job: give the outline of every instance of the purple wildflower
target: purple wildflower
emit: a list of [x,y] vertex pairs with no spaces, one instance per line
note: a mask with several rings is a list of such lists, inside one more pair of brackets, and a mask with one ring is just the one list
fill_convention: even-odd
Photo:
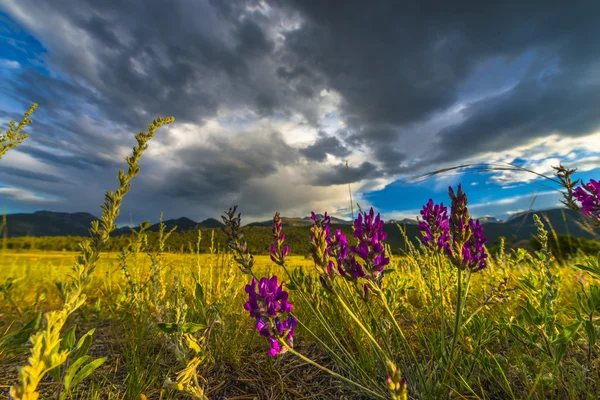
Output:
[[279,213],[277,211],[273,219],[273,242],[271,246],[271,252],[270,256],[272,261],[279,265],[283,265],[285,261],[285,258],[289,252],[289,246],[286,244],[284,245],[285,236],[282,231],[282,221]]
[[222,229],[227,237],[227,246],[234,251],[237,257],[234,256],[234,260],[239,264],[241,272],[247,274],[252,274],[252,268],[255,262],[255,261],[248,248],[246,241],[242,238],[244,237],[243,230],[241,226],[241,213],[235,218],[235,214],[238,206],[234,206],[233,208],[230,207],[228,212],[226,212],[226,216],[221,216],[225,225]]
[[447,207],[442,203],[434,205],[433,200],[429,199],[428,203],[423,208],[420,213],[423,218],[423,221],[419,221],[418,227],[422,234],[421,240],[424,245],[432,250],[443,249],[447,248],[450,237],[449,234],[449,219],[447,213]]
[[355,258],[351,257],[351,260],[347,263],[352,271],[352,276],[356,278],[362,275],[366,278],[380,284],[384,272],[385,266],[389,264],[389,259],[386,255],[383,241],[387,239],[387,234],[383,230],[384,222],[378,213],[376,216],[372,207],[368,213],[362,211],[354,222],[354,237],[358,239],[358,245],[349,247],[351,254],[363,260],[361,265]]
[[[339,270],[344,260],[348,257],[349,251],[349,246],[347,238],[340,229],[336,229],[335,235],[329,237],[327,241],[328,246],[327,249],[329,256],[336,260],[336,266]],[[329,263],[332,268],[333,266],[333,261],[330,259]]]
[[583,184],[579,187],[577,187],[573,192],[573,196],[582,204],[581,210],[585,215],[592,216],[600,221],[600,182],[592,179],[587,184]]
[[469,221],[469,228],[471,232],[471,235],[469,239],[463,246],[462,252],[464,268],[470,269],[473,272],[481,270],[487,267],[487,263],[486,260],[488,256],[484,248],[484,244],[487,243],[487,239],[483,233],[483,226],[477,221],[474,222],[472,218]]
[[[332,241],[338,240],[334,237],[333,240],[330,236],[330,218],[325,211],[323,218],[319,218],[314,212],[311,212],[311,219],[315,222],[310,229],[311,233],[311,255],[320,274],[319,280],[324,289],[331,292],[332,288],[332,281],[335,276],[335,262],[330,258],[338,256],[332,248]],[[334,245],[340,249],[341,243]],[[343,241],[340,237],[339,239]]]
[[469,234],[468,229],[468,225],[470,217],[467,206],[468,201],[466,195],[462,190],[461,186],[459,183],[456,195],[451,187],[449,187],[449,195],[451,199],[451,216],[449,222],[449,227],[453,241],[457,244],[464,244],[468,239]]
[[462,270],[468,269],[472,272],[479,271],[487,267],[487,254],[484,247],[487,240],[483,233],[483,228],[478,221],[474,221],[471,217],[466,206],[468,201],[466,195],[462,190],[461,185],[458,185],[458,189],[456,195],[450,186],[449,193],[452,202],[451,215],[449,222],[450,241],[446,248],[446,253],[454,265]]
[[[284,339],[287,343],[289,347],[293,347],[293,339],[294,331],[297,321],[293,316],[289,314],[292,310],[292,305],[288,300],[288,293],[283,290],[283,284],[279,285],[277,276],[274,276],[269,279],[262,277],[258,283],[258,292],[257,289],[257,280],[253,278],[252,283],[247,285],[245,290],[248,294],[249,298],[244,307],[256,321],[256,327],[260,335],[268,338],[270,345],[270,349],[267,355],[274,356],[287,351],[287,347],[281,348],[279,339]],[[288,313],[287,319],[282,315]]]

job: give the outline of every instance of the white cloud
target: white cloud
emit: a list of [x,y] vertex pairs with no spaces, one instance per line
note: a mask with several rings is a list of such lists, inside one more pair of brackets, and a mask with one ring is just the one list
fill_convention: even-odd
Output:
[[16,69],[20,68],[21,65],[20,64],[18,61],[5,59],[0,59],[0,67],[3,67],[11,69]]
[[57,200],[50,198],[46,197],[35,193],[21,188],[11,187],[0,187],[0,195],[13,200],[20,201],[32,202],[36,203],[43,202],[54,202]]
[[[553,176],[555,171],[551,166],[558,166],[561,162],[568,167],[577,167],[578,171],[587,171],[600,167],[600,157],[593,155],[600,152],[600,132],[589,135],[575,138],[553,135],[533,141],[529,144],[506,151],[499,157],[491,154],[486,154],[479,157],[475,162],[487,162],[510,163],[514,163],[518,160],[525,160],[522,167],[545,176]],[[494,173],[490,181],[497,184],[507,185],[530,182],[540,178],[536,175],[525,171],[503,171]]]

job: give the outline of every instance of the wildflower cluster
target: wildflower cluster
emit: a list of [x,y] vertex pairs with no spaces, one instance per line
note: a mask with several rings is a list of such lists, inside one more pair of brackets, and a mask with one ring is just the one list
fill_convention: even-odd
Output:
[[[283,290],[283,284],[279,285],[277,276],[274,276],[269,279],[262,277],[258,283],[258,292],[256,278],[253,278],[252,283],[246,286],[245,290],[248,294],[249,298],[243,307],[250,312],[250,316],[256,318],[256,329],[259,331],[260,335],[268,338],[270,345],[270,349],[267,354],[273,357],[288,350],[286,346],[281,346],[280,339],[284,340],[290,348],[293,347],[293,342],[294,328],[297,323],[296,318],[289,314],[292,310],[292,305],[288,300],[288,293]],[[283,314],[288,314],[286,318]]]
[[[243,306],[256,321],[256,328],[262,336],[267,337],[270,347],[268,354],[273,357],[293,347],[294,328],[298,321],[291,315],[292,305],[288,300],[288,293],[283,290],[283,284],[278,285],[278,277],[274,275],[270,278],[262,277],[258,282],[252,270],[254,263],[254,258],[250,252],[243,237],[243,231],[241,227],[241,214],[235,217],[237,206],[230,209],[222,218],[226,225],[223,229],[228,238],[227,245],[238,254],[235,260],[240,266],[241,272],[253,275],[251,284],[246,285],[245,290],[248,295],[248,300]],[[271,260],[279,265],[284,265],[289,249],[288,245],[284,243],[286,237],[282,231],[282,221],[280,216],[277,212],[273,219],[273,242],[271,248]],[[282,348],[282,342],[286,344]]]
[[581,210],[585,215],[592,216],[600,222],[600,182],[592,179],[587,184],[583,184],[579,187],[577,187],[573,192],[573,196],[582,204]]
[[362,211],[354,222],[354,236],[358,241],[358,245],[349,247],[352,254],[362,259],[362,264],[357,262],[355,266],[354,273],[362,273],[369,280],[375,281],[380,286],[385,267],[389,264],[390,260],[386,255],[383,241],[387,239],[387,234],[383,230],[384,223],[379,214],[375,215],[372,207],[368,213]]
[[328,237],[327,244],[327,250],[328,254],[332,259],[329,260],[329,264],[328,271],[333,269],[334,265],[336,266],[338,271],[341,275],[345,274],[347,270],[351,272],[351,276],[355,277],[352,272],[351,265],[348,261],[348,257],[350,249],[346,235],[344,235],[340,229],[336,229],[334,235]]
[[323,218],[319,218],[313,211],[311,217],[315,224],[311,227],[311,253],[316,266],[321,273],[319,278],[321,284],[327,291],[331,292],[332,284],[333,280],[338,274],[349,280],[354,280],[365,275],[360,266],[357,267],[354,257],[349,257],[350,253],[350,249],[346,235],[345,236],[339,228],[332,236],[330,228],[331,219],[325,211]]
[[434,205],[433,200],[429,199],[428,203],[423,208],[420,213],[423,218],[423,221],[419,221],[418,226],[422,234],[421,242],[427,247],[433,250],[441,249],[445,250],[449,242],[449,219],[447,213],[447,207],[445,207],[443,203]]
[[273,219],[273,242],[271,248],[270,256],[272,261],[279,265],[283,265],[285,261],[285,258],[289,252],[289,246],[286,244],[284,245],[285,236],[282,231],[282,221],[279,213],[277,212]]
[[241,226],[241,214],[240,212],[236,218],[235,214],[237,209],[237,205],[232,208],[230,207],[228,212],[226,212],[226,216],[221,216],[225,225],[223,232],[228,236],[227,246],[235,252],[237,256],[235,260],[240,266],[241,273],[252,274],[252,268],[255,262],[254,257],[251,255],[246,242],[243,238],[244,237],[243,230]]
[[468,269],[473,272],[486,268],[488,256],[484,247],[487,240],[483,232],[484,228],[478,221],[474,221],[470,216],[467,206],[467,197],[459,184],[456,194],[450,186],[449,193],[451,200],[451,215],[447,216],[447,209],[443,204],[435,205],[431,198],[420,212],[424,220],[419,222],[419,229],[422,235],[422,243],[431,250],[443,249],[454,265],[463,270]]
[[555,175],[558,179],[562,187],[567,191],[563,193],[563,199],[561,202],[570,209],[581,212],[589,218],[597,227],[600,226],[600,182],[592,179],[586,184],[581,183],[580,179],[573,180],[571,177],[578,169],[569,169],[560,164],[558,167],[553,167],[556,171]]
[[[330,217],[325,213],[323,218],[319,219],[314,212],[310,215],[315,223],[311,228],[311,251],[315,264],[321,273],[320,279],[321,283],[326,290],[331,290],[331,283],[335,276],[339,275],[350,281],[355,281],[359,278],[364,278],[373,283],[380,285],[385,267],[390,261],[386,255],[383,242],[388,237],[383,230],[384,222],[371,208],[369,213],[361,212],[354,222],[354,236],[357,240],[357,244],[350,246],[347,238],[339,228],[332,236],[330,229]],[[368,296],[368,285],[364,285],[365,297]]]

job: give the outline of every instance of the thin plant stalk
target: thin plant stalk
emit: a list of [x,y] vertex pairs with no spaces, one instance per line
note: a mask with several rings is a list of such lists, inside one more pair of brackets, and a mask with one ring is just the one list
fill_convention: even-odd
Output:
[[[301,359],[306,362],[320,369],[341,380],[352,385],[357,387],[362,390],[380,399],[385,399],[385,397],[380,394],[369,389],[329,369],[309,359],[293,349],[288,347],[288,351]],[[285,346],[287,346],[287,344],[283,339],[279,339],[281,343]]]

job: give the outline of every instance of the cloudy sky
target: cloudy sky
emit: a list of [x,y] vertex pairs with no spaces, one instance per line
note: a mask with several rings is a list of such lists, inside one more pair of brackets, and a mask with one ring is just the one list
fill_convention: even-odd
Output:
[[40,210],[87,211],[98,215],[105,190],[116,188],[116,174],[134,143],[133,136],[158,116],[175,116],[175,123],[159,131],[142,160],[141,171],[126,199],[120,222],[154,220],[164,210],[166,219],[185,216],[198,220],[218,216],[231,205],[238,204],[246,222],[269,218],[275,210],[289,216],[305,216],[312,210],[349,216],[348,181],[356,203],[377,208],[387,218],[414,216],[427,200],[446,201],[448,185],[464,184],[475,216],[491,215],[502,218],[528,208],[535,195],[534,209],[555,207],[559,196],[547,182],[522,173],[448,174],[414,182],[406,179],[441,168],[467,163],[510,162],[548,175],[559,162],[579,167],[579,178],[599,177],[600,155],[600,3],[596,0],[570,2],[526,1],[436,1],[288,1],[30,0],[0,0],[0,122],[3,129],[11,119],[18,120],[31,103],[38,102],[27,141],[0,160],[0,202],[9,213]]

